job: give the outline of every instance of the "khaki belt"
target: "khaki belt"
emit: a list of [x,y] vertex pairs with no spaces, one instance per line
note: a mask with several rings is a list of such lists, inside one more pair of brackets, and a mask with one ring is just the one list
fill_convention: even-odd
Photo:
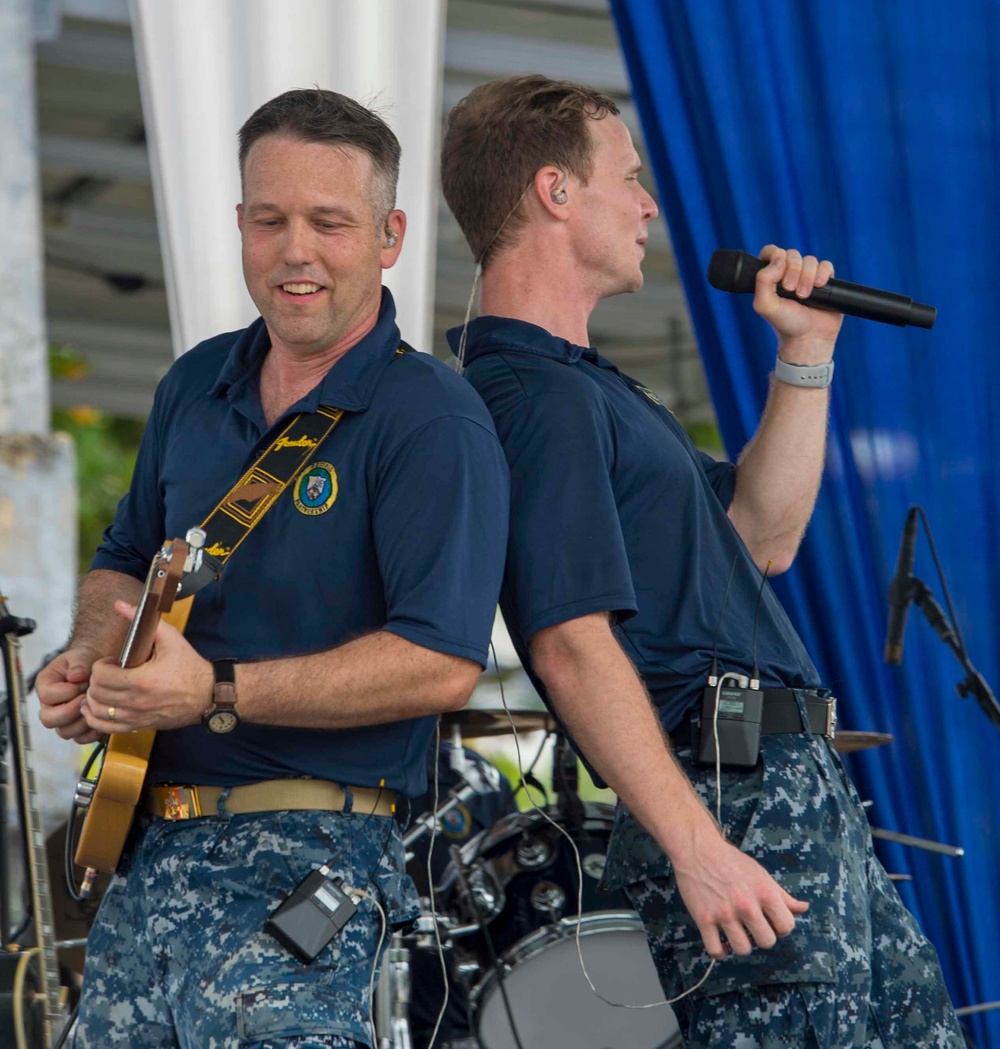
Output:
[[350,811],[357,814],[387,817],[394,815],[397,791],[367,787],[343,787],[330,781],[305,779],[290,779],[259,782],[231,787],[191,785],[154,785],[146,788],[143,794],[143,806],[148,813],[169,820],[177,820],[218,815],[218,800],[225,791],[229,791],[224,804],[225,811],[232,814],[293,810],[344,811],[350,801]]

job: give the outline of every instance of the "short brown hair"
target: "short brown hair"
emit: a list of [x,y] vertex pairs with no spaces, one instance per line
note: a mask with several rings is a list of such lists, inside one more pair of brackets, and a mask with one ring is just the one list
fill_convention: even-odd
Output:
[[592,173],[592,146],[587,121],[620,113],[613,99],[591,88],[566,81],[556,81],[540,75],[521,75],[488,82],[477,87],[450,111],[442,147],[441,168],[444,195],[477,260],[484,265],[499,249],[511,243],[525,220],[518,207],[520,198],[540,167],[552,164],[586,183]]
[[266,102],[251,115],[239,130],[239,164],[242,183],[246,159],[253,144],[265,135],[281,135],[301,141],[353,147],[367,154],[372,162],[372,201],[377,226],[381,225],[395,204],[401,149],[396,136],[381,117],[347,96],[330,90],[313,88],[291,90]]

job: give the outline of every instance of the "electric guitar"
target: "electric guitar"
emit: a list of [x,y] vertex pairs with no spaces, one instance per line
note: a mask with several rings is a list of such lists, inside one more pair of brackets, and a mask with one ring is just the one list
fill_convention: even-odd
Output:
[[[86,811],[75,854],[75,863],[86,870],[80,889],[83,895],[89,895],[97,872],[115,873],[141,796],[155,736],[153,729],[126,733],[112,733],[107,742],[102,764],[96,780],[84,778],[78,782],[75,804]],[[191,529],[186,539],[175,539],[164,544],[153,559],[119,658],[119,665],[125,668],[138,666],[150,659],[156,629],[161,617],[182,632],[186,625],[193,596],[175,601],[182,578],[196,568],[204,535]]]
[[[18,788],[23,835],[25,843],[33,929],[33,945],[3,944],[0,948],[0,1045],[29,1049],[50,1049],[62,1026],[64,1014],[55,944],[55,934],[45,840],[36,804],[36,788],[28,728],[28,712],[19,652],[19,637],[32,631],[35,625],[32,620],[15,618],[9,614],[5,598],[0,594],[0,643],[7,686],[13,750],[18,766]],[[2,929],[5,938],[10,930]]]

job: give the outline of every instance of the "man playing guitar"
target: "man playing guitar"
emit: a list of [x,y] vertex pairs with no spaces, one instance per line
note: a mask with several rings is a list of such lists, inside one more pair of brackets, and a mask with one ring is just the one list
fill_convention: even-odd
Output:
[[[400,145],[382,119],[340,94],[314,89],[289,92],[261,106],[239,132],[243,201],[237,208],[246,283],[261,316],[248,329],[211,338],[179,358],[158,389],[131,485],[82,585],[71,644],[36,679],[44,725],[81,743],[142,729],[156,732],[138,816],[89,938],[77,1047],[192,1047],[205,1045],[347,1047],[371,1044],[368,996],[379,954],[382,913],[390,926],[415,916],[418,905],[392,815],[396,794],[420,795],[426,788],[425,755],[437,713],[463,706],[485,661],[505,552],[507,469],[488,414],[471,387],[429,355],[404,352],[381,271],[394,265],[402,247],[406,216],[394,207]],[[253,500],[239,504],[254,526],[219,576],[196,595],[184,634],[161,621],[149,661],[125,669],[117,657],[150,564],[164,542],[207,520],[235,481],[256,470],[255,483],[271,485],[267,464],[278,448],[303,449],[303,464],[264,517]],[[310,964],[263,927],[273,911],[321,865],[327,895],[342,890],[357,909]],[[326,416],[336,425],[319,441],[297,434],[295,417]],[[228,555],[208,525],[207,555]]]

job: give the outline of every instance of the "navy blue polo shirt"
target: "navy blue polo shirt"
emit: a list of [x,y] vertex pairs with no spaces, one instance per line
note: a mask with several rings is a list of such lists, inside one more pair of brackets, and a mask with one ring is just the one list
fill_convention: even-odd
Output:
[[[540,629],[595,612],[613,612],[622,646],[637,667],[658,708],[664,729],[671,731],[702,692],[717,647],[720,669],[751,671],[754,618],[762,577],[727,515],[735,484],[735,469],[698,451],[672,413],[648,390],[626,376],[593,349],[576,346],[526,322],[483,316],[469,325],[464,373],[490,409],[511,470],[511,524],[501,606],[517,651],[543,696],[544,690],[531,668],[527,640]],[[817,686],[817,671],[769,585],[765,584],[758,611],[756,656],[764,686]],[[453,349],[457,349],[460,328],[447,333]]]
[[[396,354],[401,341],[391,296],[385,289],[377,326],[332,367],[322,382],[269,428],[264,421],[259,394],[259,370],[270,344],[264,321],[202,343],[178,359],[158,387],[129,490],[91,565],[143,578],[160,543],[203,521],[293,414],[326,405],[346,409],[339,425],[312,454],[304,473],[317,479],[313,492],[286,490],[227,562],[220,579],[196,595],[185,635],[204,657],[258,661],[324,650],[365,633],[384,629],[423,647],[485,664],[503,565],[508,509],[508,471],[489,415],[476,393],[448,367],[425,353]],[[423,718],[330,732],[243,723],[231,736],[211,735],[201,724],[156,735],[149,781],[224,784],[308,775],[361,786],[385,785],[417,796],[426,789],[425,757],[435,719]]]

